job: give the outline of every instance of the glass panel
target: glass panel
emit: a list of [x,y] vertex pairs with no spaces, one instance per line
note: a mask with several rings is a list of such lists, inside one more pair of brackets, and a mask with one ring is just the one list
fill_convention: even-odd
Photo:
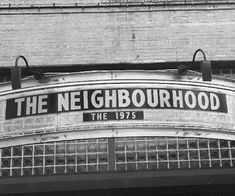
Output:
[[135,149],[135,142],[133,141],[127,141],[126,148],[127,151],[134,151]]
[[88,171],[91,172],[96,172],[97,170],[97,165],[96,164],[94,165],[88,165]]
[[157,141],[157,146],[158,150],[165,150],[166,148],[166,139],[164,139],[158,138]]
[[12,176],[21,176],[21,169],[12,169]]
[[42,145],[35,145],[35,149],[34,154],[37,155],[43,155],[43,150],[44,146]]
[[32,155],[33,149],[33,147],[31,146],[26,146],[22,149],[24,150],[24,155]]
[[12,158],[12,167],[21,167],[21,158]]
[[186,168],[184,169],[189,168],[189,165],[188,161],[180,161],[180,168]]
[[36,167],[38,168],[34,168],[34,175],[42,175],[43,173],[43,168],[41,167]]
[[210,150],[211,159],[219,159],[219,150],[217,149],[214,149]]
[[43,157],[41,156],[37,157],[34,157],[34,165],[37,166],[42,166],[43,164]]
[[187,140],[185,139],[179,139],[178,142],[178,148],[181,149],[187,149]]
[[235,148],[235,141],[230,141],[230,144],[231,148]]
[[189,151],[190,157],[191,160],[198,159],[199,159],[198,152],[198,150],[191,150]]
[[190,161],[190,168],[199,168],[199,162],[197,161]]
[[127,153],[127,161],[130,162],[135,161],[135,153],[133,152],[129,152],[131,153]]
[[2,158],[2,167],[5,168],[10,168],[10,163],[11,159],[9,158]]
[[107,171],[108,171],[108,164],[101,164],[103,165],[99,165],[99,171],[104,171],[102,172]]
[[125,162],[125,154],[123,153],[116,153],[116,161],[119,162]]
[[208,161],[204,160],[206,161],[201,161],[201,168],[209,168],[210,166],[209,165],[209,161]]
[[138,152],[137,155],[137,161],[145,161],[146,159],[146,153],[144,152]]
[[209,159],[209,154],[208,150],[200,150],[200,159]]
[[167,160],[167,152],[165,151],[159,151],[158,153],[159,161],[163,160]]
[[169,139],[167,140],[168,142],[168,149],[177,149],[177,140],[173,139]]
[[224,140],[220,140],[220,148],[228,148],[228,141]]
[[136,168],[136,164],[134,163],[128,163],[127,166],[127,170],[135,170]]
[[54,154],[54,145],[46,145],[45,148],[45,154]]
[[2,171],[2,176],[5,177],[10,176],[10,169],[4,169],[0,170]]
[[77,171],[80,172],[86,172],[87,170],[86,169],[86,165],[78,165],[77,167]]
[[65,154],[65,144],[63,143],[56,143],[56,154]]
[[218,160],[212,160],[211,163],[212,168],[216,168],[220,167],[220,161]]
[[13,156],[22,156],[22,147],[20,146],[17,146],[13,147]]
[[11,154],[11,148],[9,147],[7,148],[3,148],[2,151],[2,157],[5,157],[9,156],[10,158]]
[[137,150],[144,151],[145,151],[146,145],[145,146],[145,141],[137,141],[136,145],[137,149]]
[[54,172],[54,167],[46,167],[45,170],[45,174],[48,175],[55,173]]
[[222,160],[222,167],[225,168],[229,168],[230,166],[230,161],[228,160]]
[[67,165],[71,164],[75,164],[75,160],[76,162],[75,157],[77,156],[73,155],[70,155],[72,156],[66,156],[66,163]]
[[182,160],[188,160],[188,152],[186,151],[179,151],[179,159]]
[[65,166],[58,166],[60,167],[56,167],[56,174],[64,174],[65,172]]
[[116,145],[116,151],[125,151],[125,142],[117,142]]
[[137,169],[140,170],[146,170],[147,168],[147,164],[145,163],[138,163],[137,165]]
[[232,164],[234,168],[235,166],[235,160],[232,160]]
[[[132,170],[145,170],[172,169],[213,168],[221,168],[235,167],[235,142],[231,141],[211,139],[177,138],[149,137],[138,137],[134,138],[127,138],[115,139],[115,166],[117,171]],[[108,139],[88,139],[86,140],[75,140],[52,143],[38,144],[2,148],[1,161],[1,176],[8,176],[10,175],[15,176],[43,175],[43,171],[45,175],[60,174],[69,174],[85,172],[97,172],[108,171],[109,166],[108,163]]]
[[232,158],[235,158],[235,149],[231,149],[231,152]]
[[84,143],[80,143],[79,145],[78,143],[77,149],[78,153],[85,153],[86,151],[86,144]]
[[188,140],[189,146],[189,148],[192,149],[198,149],[197,142],[197,140],[195,139],[190,139]]
[[124,171],[125,169],[125,164],[117,164],[116,166],[116,170],[119,171]]
[[107,152],[107,143],[99,143],[98,146],[98,151],[101,152]]
[[178,162],[169,162],[169,168],[172,169],[177,169],[178,167]]
[[77,158],[78,164],[85,164],[86,162],[86,155],[84,154],[80,154],[82,155],[78,155]]
[[99,154],[99,163],[107,163],[108,159],[106,154]]
[[168,169],[168,163],[166,162],[159,162],[159,169]]
[[46,156],[45,159],[45,163],[46,167],[48,165],[54,165],[54,157],[52,156]]
[[32,168],[24,168],[23,170],[23,174],[24,176],[28,176],[32,175]]
[[221,149],[220,153],[221,151],[221,156],[222,160],[224,158],[230,158],[229,151],[230,150],[225,149]]
[[32,166],[32,157],[24,157],[23,160],[23,165],[24,167],[31,166]]
[[65,156],[63,155],[57,155],[56,158],[56,165],[65,165]]
[[200,139],[199,141],[199,145],[200,149],[203,148],[208,148],[208,140],[206,139]]
[[97,154],[89,154],[88,157],[88,163],[97,163]]
[[148,152],[148,160],[151,161],[156,161],[157,159],[157,153],[155,152]]
[[149,140],[151,141],[147,141],[147,150],[156,150],[156,141],[154,140]]
[[74,166],[67,166],[67,172],[65,173],[70,174],[74,174],[76,171],[76,167]]
[[169,153],[169,159],[172,160],[178,160],[177,151],[171,151],[167,152]]
[[148,163],[148,169],[151,170],[156,170],[157,168],[157,163],[156,162],[150,163],[152,162]]
[[67,153],[75,153],[76,151],[76,144],[72,143],[67,143],[66,145]]
[[218,141],[216,140],[212,140],[214,139],[210,140],[209,141],[210,148],[218,148]]
[[94,152],[92,153],[97,152],[97,144],[95,143],[89,143],[88,146],[88,152]]

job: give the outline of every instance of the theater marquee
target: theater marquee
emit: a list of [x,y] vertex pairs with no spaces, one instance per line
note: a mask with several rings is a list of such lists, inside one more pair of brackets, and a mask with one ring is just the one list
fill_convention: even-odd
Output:
[[95,121],[118,120],[139,120],[144,119],[143,109],[150,109],[154,110],[163,109],[169,109],[192,110],[227,113],[227,106],[226,97],[224,94],[211,92],[191,90],[154,88],[121,88],[119,89],[101,89],[89,90],[73,91],[30,96],[8,99],[6,102],[6,119],[9,119],[34,115],[48,114],[75,111],[83,111],[83,121]]
[[191,130],[194,134],[206,133],[204,134],[222,132],[233,133],[235,129],[235,104],[234,83],[215,79],[211,82],[207,83],[200,81],[200,76],[192,74],[190,77],[180,78],[175,77],[175,73],[167,72],[122,71],[113,73],[108,72],[92,72],[61,75],[50,78],[42,83],[31,79],[22,84],[22,89],[4,91],[0,91],[0,137],[8,138],[12,138],[26,134],[31,135],[43,133],[67,133],[74,134],[78,137],[84,137],[95,132],[103,137],[119,137],[123,134],[128,134],[132,135],[141,130],[151,130],[148,135],[165,133],[165,130],[172,130],[171,134],[183,136],[185,130]]

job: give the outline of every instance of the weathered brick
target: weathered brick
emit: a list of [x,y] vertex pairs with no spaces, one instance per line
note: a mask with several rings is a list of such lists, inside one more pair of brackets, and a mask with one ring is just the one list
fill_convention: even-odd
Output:
[[[214,9],[203,5],[201,10],[196,6],[192,6],[192,9],[181,8],[177,10],[162,8],[150,12],[148,7],[140,7],[133,8],[105,8],[67,9],[66,13],[62,10],[50,9],[46,11],[40,10],[19,11],[14,14],[13,11],[9,11],[10,15],[5,12],[0,15],[0,42],[1,46],[0,55],[0,67],[10,66],[14,66],[14,62],[17,55],[22,54],[28,59],[30,65],[63,65],[67,64],[126,63],[161,62],[186,61],[191,61],[194,51],[199,48],[203,49],[206,53],[208,59],[213,60],[235,60],[235,46],[234,42],[235,38],[235,9]],[[203,57],[199,54],[197,60]]]

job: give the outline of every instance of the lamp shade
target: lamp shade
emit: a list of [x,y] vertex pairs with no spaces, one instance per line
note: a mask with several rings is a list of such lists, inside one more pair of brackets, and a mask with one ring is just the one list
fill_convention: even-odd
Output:
[[212,79],[211,63],[210,61],[205,61],[205,60],[201,62],[200,63],[201,69],[203,81],[211,81]]

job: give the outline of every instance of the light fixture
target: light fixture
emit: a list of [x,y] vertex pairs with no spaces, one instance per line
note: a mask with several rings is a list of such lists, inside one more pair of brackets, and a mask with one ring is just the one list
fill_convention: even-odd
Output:
[[20,67],[18,67],[18,62],[21,57],[24,61],[28,70],[33,74],[35,79],[40,80],[44,78],[44,73],[41,69],[35,70],[34,70],[29,67],[27,59],[24,56],[20,55],[16,57],[15,63],[15,67],[11,68],[11,78],[12,90],[21,88],[21,82],[22,72],[22,68]]
[[[212,80],[211,63],[211,62],[206,60],[206,56],[203,50],[201,49],[197,49],[199,50],[196,50],[193,56],[192,65],[192,66],[194,65],[196,56],[198,52],[201,52],[203,55],[204,60],[200,62],[200,64],[202,76],[203,81],[210,81]],[[178,67],[178,73],[182,75],[186,75],[187,74],[189,69],[190,69],[191,65],[187,66],[185,65],[181,65],[179,66]]]

